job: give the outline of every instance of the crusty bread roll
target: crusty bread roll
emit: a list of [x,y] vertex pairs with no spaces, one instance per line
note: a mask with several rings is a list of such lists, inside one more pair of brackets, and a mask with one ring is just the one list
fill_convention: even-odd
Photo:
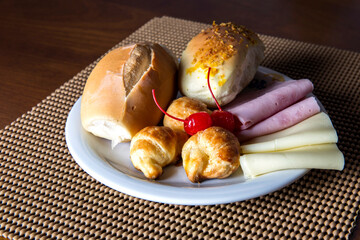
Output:
[[179,76],[179,87],[182,94],[191,98],[197,99],[205,103],[210,107],[216,107],[215,103],[207,86],[207,78],[208,68],[211,67],[210,83],[213,92],[220,105],[224,105],[232,101],[235,97],[253,78],[260,63],[264,57],[264,46],[262,42],[255,33],[242,26],[237,26],[231,23],[222,23],[218,25],[214,23],[212,27],[201,32],[190,41],[182,55],[180,63]]
[[100,137],[112,140],[113,146],[120,142],[126,141],[130,141],[133,136],[144,127],[158,124],[163,115],[154,102],[152,96],[151,90],[155,89],[157,93],[157,99],[160,105],[166,107],[176,95],[176,85],[175,80],[177,68],[177,64],[172,56],[166,48],[154,43],[140,43],[118,48],[110,52],[102,58],[92,71],[86,83],[81,102],[81,119],[84,129]]
[[132,139],[130,147],[130,158],[135,168],[143,172],[146,177],[150,179],[156,179],[162,174],[163,170],[162,168],[177,161],[180,156],[182,147],[188,138],[188,136],[185,132],[179,131],[174,131],[170,128],[161,126],[149,126],[138,132]]
[[[166,112],[172,116],[182,119],[186,119],[188,117],[192,114],[199,112],[206,112],[210,114],[211,114],[211,111],[207,108],[206,104],[203,103],[197,100],[186,97],[182,97],[173,101],[168,108]],[[166,115],[165,116],[163,122],[164,126],[170,127],[174,130],[182,131],[185,132],[184,127],[184,123],[180,121],[174,119]]]
[[182,151],[183,166],[190,181],[195,182],[199,182],[206,179],[219,178],[225,178],[229,176],[237,170],[240,164],[240,145],[235,135],[221,127],[210,127],[203,131],[201,131],[192,136],[184,145]]

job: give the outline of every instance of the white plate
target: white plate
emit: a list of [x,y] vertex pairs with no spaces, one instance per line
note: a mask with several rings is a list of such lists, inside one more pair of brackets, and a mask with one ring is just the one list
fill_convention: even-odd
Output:
[[[130,160],[129,149],[130,143],[121,143],[111,150],[111,142],[107,140],[99,138],[83,130],[80,117],[80,112],[81,98],[79,98],[70,112],[67,120],[65,129],[66,141],[69,149],[76,162],[89,174],[97,180],[106,185],[116,190],[132,196],[152,201],[171,204],[192,205],[201,205],[220,204],[246,200],[264,195],[280,189],[293,182],[304,175],[309,170],[305,169],[286,170],[274,172],[249,180],[245,179],[240,169],[230,177],[225,179],[220,179],[208,180],[198,184],[190,183],[182,166],[169,166],[164,169],[164,173],[159,180],[147,180],[142,173],[136,170],[133,166]],[[258,74],[274,74],[288,80],[289,78],[274,71],[263,67],[259,67]]]

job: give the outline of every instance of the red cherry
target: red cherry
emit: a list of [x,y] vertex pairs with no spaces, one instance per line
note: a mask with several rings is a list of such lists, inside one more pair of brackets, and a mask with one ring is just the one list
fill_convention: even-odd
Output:
[[241,126],[242,124],[239,119],[236,115],[233,115],[234,119],[235,126],[234,130],[234,134],[235,133],[241,130]]
[[235,127],[235,122],[234,115],[231,113],[226,111],[222,111],[216,110],[211,114],[211,118],[214,126],[218,126],[226,129],[232,132],[234,131]]
[[184,126],[185,131],[190,135],[193,135],[200,131],[204,130],[212,126],[212,119],[208,113],[204,112],[200,112],[192,114],[189,117],[185,119]]
[[158,108],[166,115],[176,120],[181,121],[184,123],[184,131],[190,135],[194,135],[199,131],[204,130],[212,126],[212,120],[209,114],[205,112],[200,112],[192,114],[184,120],[170,115],[160,106],[156,98],[155,93],[155,89],[152,89],[152,93],[154,101]]
[[212,91],[210,84],[210,74],[211,68],[210,66],[208,70],[207,81],[208,87],[213,98],[219,110],[215,110],[211,115],[212,120],[214,126],[218,126],[226,129],[232,132],[240,131],[241,123],[237,116],[232,114],[232,113],[225,111],[223,111],[218,102]]

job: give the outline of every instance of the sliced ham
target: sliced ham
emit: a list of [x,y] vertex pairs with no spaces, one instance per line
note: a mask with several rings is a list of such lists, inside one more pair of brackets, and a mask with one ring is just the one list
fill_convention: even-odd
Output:
[[244,130],[284,109],[303,98],[308,94],[311,93],[314,87],[310,80],[306,79],[302,79],[300,80],[292,80],[284,82],[276,82],[264,89],[260,90],[247,92],[239,95],[236,99],[223,109],[230,112],[238,117],[241,123],[241,129]]
[[270,117],[260,122],[245,130],[240,131],[236,134],[240,142],[246,141],[256,137],[265,135],[279,131],[285,129],[294,125],[320,112],[320,108],[315,98],[313,97],[308,97],[284,109]]

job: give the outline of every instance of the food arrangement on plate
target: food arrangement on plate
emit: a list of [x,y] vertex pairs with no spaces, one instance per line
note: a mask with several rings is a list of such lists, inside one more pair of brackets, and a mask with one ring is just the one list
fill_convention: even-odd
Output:
[[[269,76],[254,76],[264,56],[264,45],[255,33],[243,26],[237,26],[231,23],[214,24],[201,32],[190,41],[180,59],[180,64],[168,48],[155,43],[138,43],[116,49],[108,53],[95,67],[87,80],[81,102],[81,120],[83,128],[96,136],[112,141],[112,146],[130,141],[130,158],[133,166],[150,179],[156,179],[166,171],[166,166],[181,161],[189,180],[195,183],[214,178],[226,178],[241,168],[247,179],[275,171],[294,168],[312,168],[342,170],[344,166],[344,157],[337,147],[337,134],[327,114],[322,111],[315,97],[311,95],[313,84],[307,79],[285,81]],[[182,94],[177,97],[178,91]]]

